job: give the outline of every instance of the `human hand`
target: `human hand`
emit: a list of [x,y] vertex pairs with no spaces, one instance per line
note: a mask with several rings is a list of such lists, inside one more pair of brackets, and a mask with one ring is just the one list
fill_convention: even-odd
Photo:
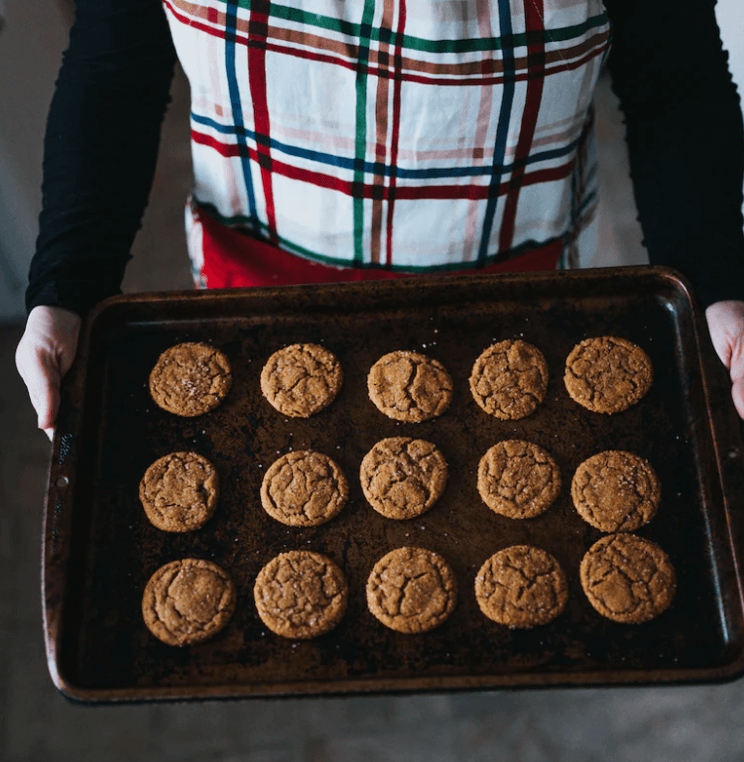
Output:
[[60,399],[60,385],[63,377],[69,369],[76,353],[81,319],[77,314],[63,308],[48,306],[37,306],[30,312],[24,333],[18,345],[15,356],[17,368],[28,389],[29,395],[38,417],[38,425],[52,441]]
[[744,420],[744,301],[736,301],[732,300],[716,302],[706,309],[706,316],[713,345],[719,357],[729,371],[732,383],[732,395],[736,409],[740,417]]

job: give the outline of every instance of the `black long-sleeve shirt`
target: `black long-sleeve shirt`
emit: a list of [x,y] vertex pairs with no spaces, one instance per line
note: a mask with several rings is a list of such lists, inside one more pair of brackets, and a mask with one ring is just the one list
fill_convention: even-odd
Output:
[[[37,249],[31,265],[26,309],[42,304],[62,306],[82,314],[102,298],[118,293],[134,237],[140,225],[154,173],[160,133],[176,58],[161,0],[80,0],[49,113],[44,154],[43,205]],[[714,11],[715,0],[604,0],[612,26],[612,49],[607,63],[625,118],[632,179],[646,246],[652,263],[673,266],[689,278],[704,306],[723,299],[744,299],[744,233],[742,229],[742,184],[744,177],[744,130],[739,100],[727,66]]]

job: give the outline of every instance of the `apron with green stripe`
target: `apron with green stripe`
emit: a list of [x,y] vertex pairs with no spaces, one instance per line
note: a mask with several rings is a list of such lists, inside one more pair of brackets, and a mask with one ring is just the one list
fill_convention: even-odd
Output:
[[[163,0],[175,45],[192,89],[191,129],[194,176],[192,203],[223,225],[248,232],[294,255],[327,265],[423,273],[485,266],[561,240],[564,266],[579,265],[582,236],[590,229],[598,198],[592,115],[593,91],[608,49],[609,22],[601,0],[296,0],[290,5],[257,0],[235,2]],[[201,266],[200,232],[188,210],[189,246],[197,274]]]

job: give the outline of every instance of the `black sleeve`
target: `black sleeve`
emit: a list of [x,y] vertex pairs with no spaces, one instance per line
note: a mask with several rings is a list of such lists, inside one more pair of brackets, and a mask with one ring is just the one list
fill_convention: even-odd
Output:
[[680,270],[690,281],[704,306],[723,299],[744,299],[744,234],[742,228],[742,186],[744,171],[744,132],[740,102],[727,65],[728,55],[723,49],[714,10],[715,0],[604,0],[612,26],[612,46],[607,65],[625,117],[632,180],[644,238],[651,263],[668,265]]
[[153,180],[162,121],[165,113],[176,58],[161,0],[77,0],[76,15],[50,107],[44,146],[42,208],[37,246],[31,265],[26,300],[27,311],[40,304],[63,306],[82,315],[100,299],[118,293],[134,237],[139,227]]

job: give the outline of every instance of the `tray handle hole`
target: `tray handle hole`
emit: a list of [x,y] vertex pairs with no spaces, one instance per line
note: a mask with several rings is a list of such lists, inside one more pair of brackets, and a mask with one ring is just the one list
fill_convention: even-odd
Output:
[[740,456],[740,452],[738,448],[732,448],[728,450],[727,456],[729,460],[731,460],[738,459]]
[[56,483],[56,487],[61,488],[68,486],[69,482],[69,478],[65,476],[61,476],[57,479]]

